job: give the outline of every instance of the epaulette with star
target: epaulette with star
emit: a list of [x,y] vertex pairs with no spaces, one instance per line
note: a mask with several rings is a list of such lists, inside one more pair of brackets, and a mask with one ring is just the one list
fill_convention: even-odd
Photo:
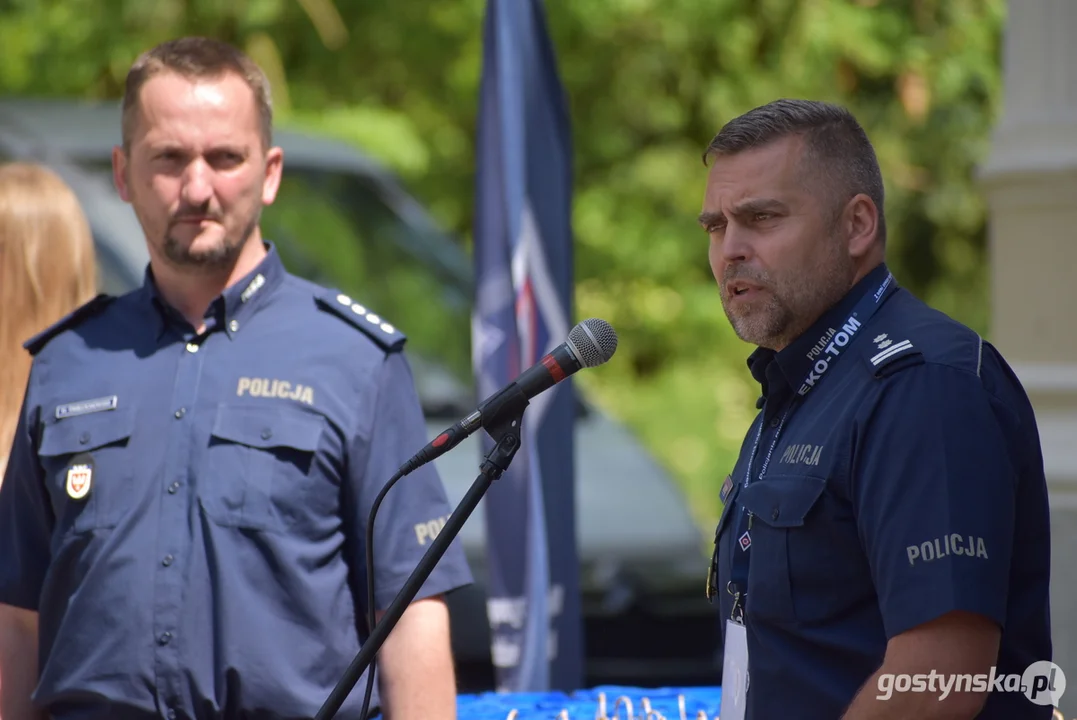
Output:
[[864,356],[870,367],[873,375],[878,378],[886,376],[906,367],[921,364],[924,360],[922,353],[909,338],[899,337],[884,332],[876,334],[870,343],[865,344]]
[[376,344],[387,352],[393,352],[402,349],[407,339],[401,331],[375,312],[343,293],[331,289],[315,297],[317,306],[340,317],[370,337]]

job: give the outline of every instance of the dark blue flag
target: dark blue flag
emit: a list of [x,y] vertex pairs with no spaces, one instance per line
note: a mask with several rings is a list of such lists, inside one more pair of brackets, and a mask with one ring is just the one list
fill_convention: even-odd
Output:
[[[545,22],[542,0],[487,0],[477,146],[477,188],[474,245],[477,293],[472,332],[477,383],[481,398],[491,395],[568,338],[573,310],[573,264],[571,223],[572,159],[569,116]],[[571,377],[533,399],[523,416],[522,443],[508,471],[489,490],[484,501],[488,544],[488,613],[492,635],[492,652],[499,689],[513,692],[579,689],[582,683],[582,639],[575,523],[574,470],[574,422],[576,402]],[[493,446],[488,435],[483,433],[484,453]]]

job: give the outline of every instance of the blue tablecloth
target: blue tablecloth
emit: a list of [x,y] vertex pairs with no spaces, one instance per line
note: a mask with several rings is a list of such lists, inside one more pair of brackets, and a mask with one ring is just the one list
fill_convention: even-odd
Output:
[[702,720],[716,720],[720,709],[721,691],[719,687],[645,688],[614,686],[601,686],[566,694],[559,692],[502,694],[490,693],[458,696],[458,720],[604,720]]

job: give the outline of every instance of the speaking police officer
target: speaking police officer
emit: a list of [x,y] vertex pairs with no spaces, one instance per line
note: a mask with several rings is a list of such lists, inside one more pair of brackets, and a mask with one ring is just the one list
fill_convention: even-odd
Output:
[[[314,716],[358,651],[366,627],[365,529],[373,499],[402,463],[428,441],[400,330],[355,298],[318,287],[287,273],[274,247],[258,230],[260,208],[274,200],[282,172],[282,152],[271,145],[269,87],[257,66],[231,46],[192,37],[164,44],[141,57],[128,75],[123,116],[123,147],[114,151],[115,183],[142,223],[151,258],[143,287],[119,298],[100,297],[26,344],[34,359],[14,447],[0,495],[0,612],[4,641],[0,680],[6,708],[19,707],[32,695],[35,707],[52,718],[289,718]],[[389,718],[455,718],[455,690],[444,593],[472,581],[461,548],[454,541],[379,653],[380,703]],[[431,532],[452,511],[432,464],[390,489],[377,515],[374,546],[375,610],[385,610],[429,545]],[[367,682],[363,677],[341,711],[354,718]]]
[[760,107],[726,124],[704,155],[710,166],[700,221],[710,238],[709,258],[727,316],[739,338],[758,346],[747,363],[761,390],[758,415],[748,432],[739,457],[721,490],[723,505],[707,592],[720,603],[724,650],[722,719],[1003,718],[1049,718],[1064,681],[1051,661],[1049,598],[1050,543],[1048,501],[1035,417],[1025,393],[999,352],[975,332],[927,306],[902,287],[885,264],[883,185],[873,149],[857,121],[842,108],[816,102],[782,100]]

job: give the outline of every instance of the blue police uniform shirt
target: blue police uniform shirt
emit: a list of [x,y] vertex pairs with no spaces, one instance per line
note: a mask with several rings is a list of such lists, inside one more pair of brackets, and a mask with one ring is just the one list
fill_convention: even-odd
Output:
[[[314,716],[357,653],[366,631],[365,531],[372,502],[404,461],[429,442],[400,331],[355,300],[288,274],[271,242],[267,259],[213,303],[201,336],[161,300],[148,270],[145,286],[119,298],[94,301],[26,345],[36,354],[0,500],[0,602],[40,612],[40,676],[34,698],[55,717],[282,718]],[[452,509],[433,463],[405,477],[388,492],[376,515],[374,542],[376,605],[388,607]],[[473,581],[462,550],[455,539],[416,598],[456,589]],[[340,712],[355,718],[367,684],[363,675]]]
[[[761,411],[751,427],[734,470],[722,488],[726,503],[716,531],[715,558],[722,627],[733,612],[738,568],[747,567],[744,615],[749,673],[746,717],[755,720],[785,717],[832,719],[842,716],[863,684],[881,667],[888,639],[952,611],[978,612],[999,624],[1002,632],[996,675],[1022,674],[1031,663],[1052,659],[1049,610],[1050,533],[1048,499],[1036,422],[1026,394],[999,352],[969,329],[930,307],[896,284],[885,265],[880,265],[800,338],[779,353],[760,348],[749,359],[750,372],[762,385]],[[1052,707],[1033,703],[1019,690],[1005,690],[995,685],[979,718],[1050,718]],[[747,486],[745,482],[757,433],[758,445]],[[883,695],[874,685],[864,691]]]

